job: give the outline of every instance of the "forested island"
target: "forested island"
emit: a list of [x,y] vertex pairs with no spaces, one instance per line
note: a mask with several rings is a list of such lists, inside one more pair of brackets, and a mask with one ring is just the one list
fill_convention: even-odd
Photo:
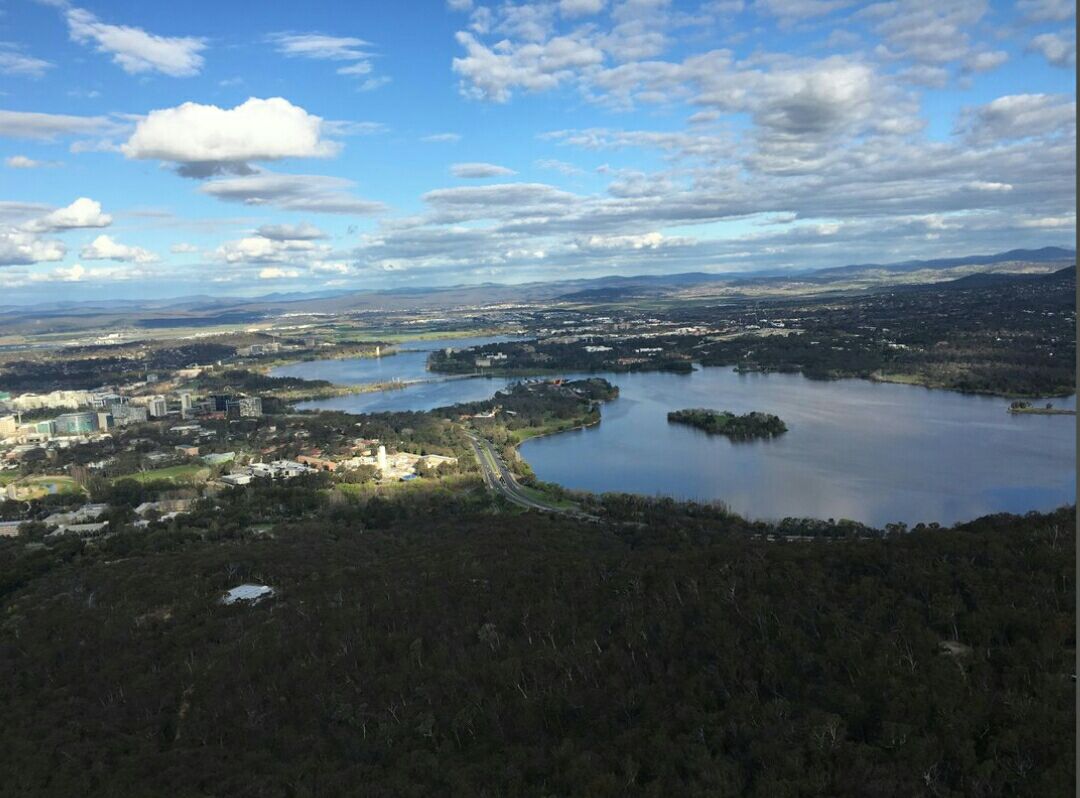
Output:
[[777,416],[756,411],[741,415],[725,411],[696,408],[669,412],[667,416],[668,422],[689,425],[711,434],[720,434],[739,441],[774,437],[787,431],[787,425]]

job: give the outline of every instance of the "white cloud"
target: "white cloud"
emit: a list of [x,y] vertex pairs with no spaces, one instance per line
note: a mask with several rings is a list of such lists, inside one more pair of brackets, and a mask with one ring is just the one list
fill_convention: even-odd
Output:
[[563,17],[572,18],[582,16],[598,14],[605,7],[605,0],[559,0],[559,12]]
[[556,159],[538,159],[533,163],[536,168],[558,172],[566,176],[575,176],[584,174],[584,170],[570,163]]
[[200,54],[206,47],[205,40],[193,37],[170,37],[154,35],[136,27],[112,25],[100,22],[93,14],[83,9],[69,8],[66,12],[66,18],[72,40],[81,43],[94,43],[98,52],[111,54],[114,62],[130,74],[157,72],[175,77],[184,77],[198,74],[203,66],[203,59]]
[[199,247],[193,244],[185,242],[180,242],[170,246],[170,251],[175,254],[193,254],[199,252]]
[[473,0],[446,0],[447,8],[452,11],[462,12],[469,11],[473,8]]
[[216,253],[219,258],[229,263],[255,263],[276,262],[293,259],[300,254],[309,255],[313,253],[326,251],[330,249],[324,245],[319,245],[309,240],[275,240],[259,236],[251,236],[222,244]]
[[1075,0],[1019,0],[1016,7],[1029,20],[1038,22],[1053,21],[1062,21],[1072,18],[1075,14]]
[[336,69],[338,74],[355,77],[368,75],[373,70],[372,57],[367,48],[371,48],[371,43],[356,37],[335,36],[318,33],[299,33],[285,32],[272,34],[268,39],[277,46],[278,52],[289,57],[296,57],[319,60],[351,62]]
[[970,38],[967,31],[982,19],[988,8],[987,0],[907,0],[903,2],[887,0],[866,7],[858,13],[865,18],[878,20],[874,30],[887,42],[888,48],[880,50],[883,56],[900,57],[923,63],[938,64],[961,60],[969,54]]
[[62,260],[66,254],[66,248],[61,242],[53,240],[43,240],[28,232],[14,230],[0,231],[0,266],[21,265],[28,265],[36,263]]
[[1004,51],[985,51],[973,54],[967,58],[964,64],[965,71],[978,73],[990,71],[1000,66],[1008,61],[1009,57],[1008,53]]
[[333,60],[350,61],[368,58],[368,53],[364,48],[370,47],[370,43],[359,38],[335,36],[316,33],[275,33],[268,37],[271,42],[277,45],[278,51],[286,56],[323,60]]
[[917,64],[900,71],[897,75],[901,80],[912,85],[938,89],[944,88],[948,84],[949,76],[948,70],[941,67],[922,64]]
[[148,276],[143,270],[130,266],[87,268],[77,263],[70,267],[59,267],[48,272],[31,274],[29,279],[31,283],[70,282],[82,282],[86,281],[101,282],[116,282],[144,278]]
[[486,46],[470,33],[462,31],[456,34],[457,42],[466,49],[466,56],[452,59],[452,68],[465,79],[462,89],[468,96],[502,103],[509,100],[514,90],[538,91],[549,90],[574,77],[576,70],[602,63],[604,53],[586,39],[569,36],[556,37],[544,42],[528,41],[518,44],[504,40],[493,48]]
[[259,279],[266,280],[288,279],[300,277],[300,272],[294,269],[284,269],[277,267],[269,267],[261,270],[258,275]]
[[575,240],[576,246],[582,249],[603,250],[631,250],[658,249],[662,247],[692,244],[695,239],[666,237],[657,231],[644,234],[630,235],[593,235]]
[[787,24],[815,17],[824,16],[838,10],[852,5],[855,0],[755,0],[753,7],[761,12],[778,18],[782,23]]
[[455,143],[461,140],[461,135],[456,133],[448,132],[440,133],[427,135],[421,138],[421,141],[429,143]]
[[353,182],[344,178],[326,176],[285,174],[264,171],[254,174],[211,180],[200,187],[201,192],[225,201],[238,202],[251,206],[272,206],[291,211],[364,215],[374,215],[386,209],[381,203],[357,198],[348,193],[354,186]]
[[43,113],[0,110],[0,136],[19,139],[40,140],[51,140],[60,136],[73,135],[87,135],[107,132],[115,126],[107,117],[97,116],[91,117]]
[[55,65],[47,61],[27,55],[21,52],[16,45],[5,42],[0,42],[0,74],[40,78],[48,69],[52,69]]
[[249,172],[248,161],[270,161],[293,157],[330,157],[340,150],[340,144],[322,138],[324,121],[281,97],[265,99],[252,98],[231,109],[189,102],[176,107],[152,111],[138,122],[134,132],[121,149],[128,158],[153,159],[176,163],[180,172],[186,176],[203,177],[222,172]]
[[959,130],[972,140],[980,143],[1049,136],[1075,131],[1076,103],[1061,95],[1033,94],[1003,96],[985,105],[965,109],[960,121]]
[[111,215],[102,213],[100,202],[81,196],[69,205],[55,210],[43,216],[25,223],[21,229],[30,232],[55,232],[73,229],[92,228],[101,228],[109,226],[112,221]]
[[143,264],[153,263],[159,260],[157,255],[141,247],[124,245],[103,234],[98,236],[89,244],[83,247],[80,252],[80,257],[87,260],[110,260]]
[[1032,39],[1028,49],[1042,54],[1051,64],[1061,67],[1071,67],[1076,65],[1076,38],[1075,30],[1064,34],[1050,33],[1040,34]]
[[308,223],[298,224],[271,224],[260,226],[257,231],[259,235],[265,238],[280,241],[292,241],[324,239],[328,237],[324,231],[317,227]]
[[6,158],[5,163],[8,168],[19,169],[31,169],[56,166],[60,163],[53,161],[44,161],[33,159],[23,155],[14,155]]
[[509,176],[516,174],[514,170],[494,164],[478,162],[452,164],[450,168],[451,173],[458,178],[478,179]]

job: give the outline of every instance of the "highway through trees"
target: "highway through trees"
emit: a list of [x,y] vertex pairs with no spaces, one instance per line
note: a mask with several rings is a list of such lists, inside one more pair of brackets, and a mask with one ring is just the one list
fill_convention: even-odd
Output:
[[549,512],[569,514],[588,518],[589,516],[573,508],[561,507],[530,495],[516,480],[498,453],[490,442],[471,430],[466,430],[487,486],[513,504],[524,508]]

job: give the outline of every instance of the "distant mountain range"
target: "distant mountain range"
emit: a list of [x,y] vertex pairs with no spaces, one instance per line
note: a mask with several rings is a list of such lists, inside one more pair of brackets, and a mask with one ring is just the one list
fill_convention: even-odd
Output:
[[[1030,250],[1014,250],[994,254],[883,264],[861,264],[813,270],[780,272],[776,270],[736,273],[687,272],[667,275],[611,276],[510,285],[491,283],[430,288],[410,288],[369,291],[278,292],[251,298],[196,296],[151,300],[96,300],[49,303],[26,306],[0,306],[0,323],[66,318],[72,321],[129,316],[144,327],[182,325],[246,323],[288,312],[331,313],[368,310],[415,310],[546,301],[600,303],[635,297],[723,293],[735,297],[779,292],[795,295],[802,291],[857,290],[899,283],[935,282],[951,279],[946,275],[922,276],[923,272],[965,271],[985,266],[987,271],[1023,271],[1023,266],[1042,266],[1045,272],[1050,264],[1075,262],[1075,250],[1054,247]],[[956,274],[964,280],[971,274]]]

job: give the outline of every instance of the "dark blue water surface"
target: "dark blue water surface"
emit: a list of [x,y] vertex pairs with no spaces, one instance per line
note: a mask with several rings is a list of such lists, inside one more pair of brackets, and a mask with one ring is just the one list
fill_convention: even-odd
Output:
[[[738,374],[727,368],[707,368],[688,375],[653,373],[603,375],[620,387],[620,398],[603,406],[603,421],[594,428],[531,440],[520,449],[540,479],[594,492],[623,491],[722,501],[744,516],[771,519],[793,516],[848,518],[879,526],[892,521],[953,523],[993,512],[1046,510],[1075,501],[1075,416],[1012,416],[1006,412],[1008,400],[860,380],[816,381],[792,374]],[[403,390],[351,396],[309,403],[302,407],[368,412],[380,410],[426,409],[490,396],[508,380],[473,379],[415,385]],[[757,410],[779,415],[790,431],[774,440],[738,443],[666,421],[668,410],[702,406],[741,413]],[[423,351],[376,360],[328,361],[292,365],[274,373],[343,382],[361,382],[425,376]],[[1075,397],[1048,400],[1061,408],[1075,408]],[[468,346],[451,341],[425,345]]]

